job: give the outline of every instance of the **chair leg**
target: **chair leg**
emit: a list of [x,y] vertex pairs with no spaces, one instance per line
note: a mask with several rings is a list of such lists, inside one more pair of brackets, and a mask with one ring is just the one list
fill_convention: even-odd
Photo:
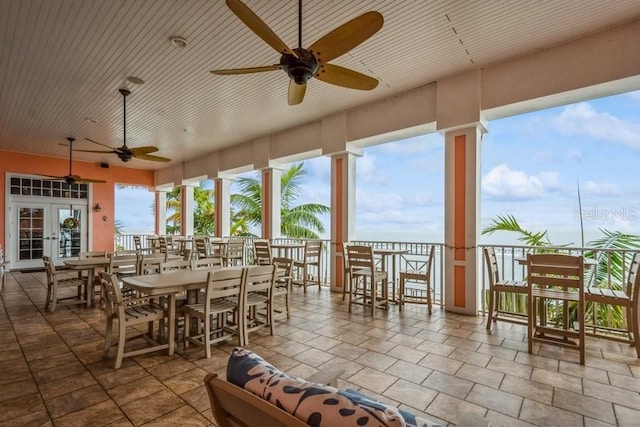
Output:
[[190,335],[191,324],[190,326],[191,315],[185,312],[184,329],[184,340],[183,338],[184,343],[184,347],[185,349],[189,347],[191,333]]
[[57,286],[52,286],[52,293],[51,300],[49,308],[50,310],[48,311],[52,312],[56,312],[55,311],[57,300]]
[[429,281],[425,282],[426,285],[427,296],[428,312],[430,316],[432,313],[432,304],[431,291],[430,282]]
[[207,359],[211,359],[211,315],[209,314],[204,316],[204,337],[203,341],[205,346],[205,354]]
[[291,319],[291,298],[292,288],[291,283],[287,283],[287,292],[285,296],[285,300],[287,313],[287,319]]
[[640,341],[638,333],[639,332],[638,315],[638,311],[635,306],[637,304],[634,300],[634,307],[632,308],[630,307],[626,310],[631,311],[631,317],[632,319],[631,328],[633,335],[633,342],[635,346],[636,352],[636,356],[640,359]]
[[44,309],[47,311],[49,311],[51,302],[52,288],[52,286],[48,284],[47,287],[47,292],[45,304]]
[[533,354],[533,336],[534,326],[536,322],[536,316],[537,316],[535,308],[535,298],[530,297],[528,303],[529,301],[529,311],[528,326],[527,324],[528,330],[528,353]]
[[404,302],[405,282],[406,279],[403,274],[400,274],[399,284],[399,288],[398,303],[399,311],[403,311],[404,307]]
[[493,318],[494,302],[494,291],[490,287],[489,292],[489,293],[488,316],[486,328],[486,329],[490,331]]
[[120,318],[118,322],[119,324],[119,333],[117,351],[115,361],[115,369],[119,369],[121,367],[123,358],[126,338],[126,326],[125,322]]
[[578,319],[580,331],[579,332],[579,342],[580,362],[581,366],[585,364],[585,323],[584,325],[585,319],[585,313],[584,300],[578,302]]
[[112,336],[113,330],[113,321],[114,321],[112,316],[109,316],[108,320],[107,318],[105,337],[105,343],[104,352],[105,354],[109,352],[111,345]]

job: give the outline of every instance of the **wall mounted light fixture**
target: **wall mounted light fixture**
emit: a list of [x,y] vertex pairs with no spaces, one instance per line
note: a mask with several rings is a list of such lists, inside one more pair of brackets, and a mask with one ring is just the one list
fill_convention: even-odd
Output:
[[94,211],[97,212],[101,212],[102,208],[99,203],[95,203],[97,204],[94,207]]

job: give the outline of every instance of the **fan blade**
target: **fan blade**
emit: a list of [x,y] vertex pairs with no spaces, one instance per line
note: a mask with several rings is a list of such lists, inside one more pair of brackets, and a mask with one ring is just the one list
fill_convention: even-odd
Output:
[[114,148],[110,146],[93,140],[88,138],[86,138],[84,139],[95,144],[108,148],[112,150],[116,150]]
[[253,11],[240,0],[226,0],[226,3],[230,10],[251,30],[264,41],[281,54],[285,54],[285,53],[298,57],[298,55],[294,52],[278,37],[276,33],[267,26]]
[[379,12],[372,11],[364,14],[336,28],[312,44],[309,49],[315,55],[318,62],[324,64],[348,52],[365,41],[382,28],[384,21],[383,17]]
[[154,146],[146,146],[142,147],[130,148],[130,150],[133,154],[134,156],[139,155],[143,155],[152,153],[158,151],[158,148]]
[[276,64],[269,66],[256,67],[246,68],[230,69],[218,70],[211,70],[210,73],[218,75],[225,75],[246,74],[251,73],[266,72],[276,70],[278,70],[282,68],[280,64]]
[[64,180],[65,177],[63,176],[43,175],[45,174],[37,174],[35,175],[39,176],[56,180]]
[[84,178],[77,176],[74,175],[75,183],[106,183],[106,181],[104,180],[92,179],[88,178]]
[[348,88],[363,90],[371,90],[378,86],[378,80],[353,70],[335,65],[329,64],[324,64],[319,71],[314,77],[324,82]]
[[306,89],[307,84],[300,85],[296,84],[294,80],[290,80],[288,91],[288,105],[295,105],[300,104],[303,100],[305,95]]
[[87,150],[76,149],[72,150],[75,152],[79,152],[98,153],[114,153],[117,151],[113,150],[108,151],[100,150]]
[[172,160],[171,159],[159,156],[147,154],[143,154],[137,155],[133,154],[136,159],[152,161],[159,162],[169,162]]

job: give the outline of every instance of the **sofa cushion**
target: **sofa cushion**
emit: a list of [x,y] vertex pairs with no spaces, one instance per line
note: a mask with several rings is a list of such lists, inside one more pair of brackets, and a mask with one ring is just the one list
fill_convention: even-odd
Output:
[[[434,423],[428,420],[419,417],[411,413],[401,409],[398,409],[407,427],[444,427],[440,424]],[[345,390],[339,390],[339,393],[348,397],[353,401],[361,405],[368,405],[374,407],[382,404],[355,390],[351,389],[347,389]]]
[[347,395],[330,386],[311,383],[283,373],[265,361],[257,354],[241,348],[235,348],[230,357],[227,369],[227,381],[247,390],[300,419],[309,425],[331,427],[342,426],[367,427],[371,426],[398,427],[406,425],[397,408],[376,402],[357,402]]

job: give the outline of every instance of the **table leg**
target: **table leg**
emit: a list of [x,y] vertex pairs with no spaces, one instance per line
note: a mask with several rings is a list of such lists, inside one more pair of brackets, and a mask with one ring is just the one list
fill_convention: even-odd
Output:
[[168,318],[169,316],[168,323],[169,321],[168,327],[169,331],[168,335],[169,355],[173,355],[175,348],[175,336],[176,332],[175,328],[176,308],[176,294],[174,293],[169,295],[169,301],[168,305],[169,313]]
[[95,273],[95,268],[89,268],[88,270],[87,285],[87,307],[91,307],[93,305],[94,295]]

